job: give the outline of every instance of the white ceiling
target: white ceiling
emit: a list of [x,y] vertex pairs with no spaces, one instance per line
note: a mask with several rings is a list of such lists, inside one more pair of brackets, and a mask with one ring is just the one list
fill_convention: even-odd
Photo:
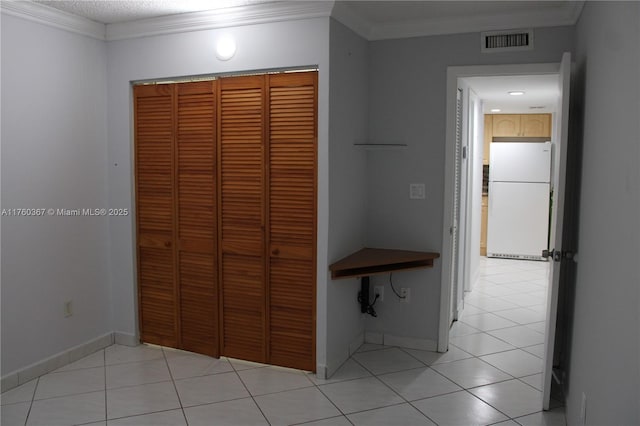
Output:
[[[482,77],[469,77],[464,79],[484,103],[484,113],[491,113],[491,109],[496,108],[501,109],[500,113],[547,113],[555,111],[557,100],[560,94],[558,75],[548,74],[546,75],[516,76]],[[510,91],[525,91],[523,96],[512,96],[507,93]]]

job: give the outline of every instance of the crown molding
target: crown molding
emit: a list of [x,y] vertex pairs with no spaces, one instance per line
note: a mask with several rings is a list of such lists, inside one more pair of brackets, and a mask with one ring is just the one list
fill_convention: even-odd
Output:
[[497,15],[454,18],[425,19],[392,23],[375,24],[363,18],[353,11],[349,5],[342,2],[336,2],[332,15],[337,20],[350,28],[362,37],[370,41],[439,35],[501,30],[508,28],[534,28],[558,26],[575,25],[584,7],[584,0],[567,2],[560,11],[540,9],[532,12],[522,12]]
[[212,11],[194,12],[122,23],[107,24],[106,29],[106,40],[110,41],[184,32],[276,22],[325,17],[330,17],[333,6],[333,1],[304,1],[302,2],[286,2],[268,3],[236,7]]
[[37,3],[29,1],[2,0],[0,3],[0,9],[1,13],[13,16],[46,25],[101,40],[106,40],[106,25],[53,8]]

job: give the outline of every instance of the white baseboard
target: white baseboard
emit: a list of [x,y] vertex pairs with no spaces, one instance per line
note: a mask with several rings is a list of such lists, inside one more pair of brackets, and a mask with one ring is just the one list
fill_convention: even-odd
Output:
[[437,351],[437,342],[433,340],[429,339],[415,338],[399,336],[376,332],[365,332],[365,342],[368,343],[379,344],[389,346],[395,346],[404,348],[431,351]]
[[127,346],[136,346],[140,344],[140,340],[138,336],[133,334],[121,332],[114,332],[114,342],[117,344]]
[[11,373],[4,376],[0,379],[0,387],[3,392],[28,382],[38,377],[76,361],[99,350],[114,344],[114,333],[110,332],[64,351]]

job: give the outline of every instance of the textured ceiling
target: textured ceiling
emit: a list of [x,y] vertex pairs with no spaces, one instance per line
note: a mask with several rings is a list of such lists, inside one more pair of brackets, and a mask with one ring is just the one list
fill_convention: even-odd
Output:
[[191,12],[221,9],[231,7],[251,5],[261,3],[270,3],[274,0],[128,0],[82,0],[78,1],[64,0],[34,0],[35,2],[102,23],[109,24],[126,22],[155,17]]

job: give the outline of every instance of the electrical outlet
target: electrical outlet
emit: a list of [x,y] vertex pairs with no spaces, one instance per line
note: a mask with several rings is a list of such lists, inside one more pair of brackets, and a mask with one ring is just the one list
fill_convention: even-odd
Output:
[[580,413],[579,421],[581,425],[585,425],[586,423],[586,417],[587,397],[586,395],[583,391],[582,395]]
[[404,303],[409,303],[410,301],[410,297],[411,291],[410,293],[410,288],[401,288],[400,291],[400,301]]
[[374,295],[378,295],[378,301],[383,302],[384,300],[384,287],[382,286],[375,286],[374,291]]
[[64,317],[69,317],[73,315],[73,305],[71,300],[69,300],[64,302],[64,308],[63,306],[64,313]]
[[425,184],[423,183],[412,183],[411,185],[410,183],[409,194],[409,198],[412,199],[425,199]]

